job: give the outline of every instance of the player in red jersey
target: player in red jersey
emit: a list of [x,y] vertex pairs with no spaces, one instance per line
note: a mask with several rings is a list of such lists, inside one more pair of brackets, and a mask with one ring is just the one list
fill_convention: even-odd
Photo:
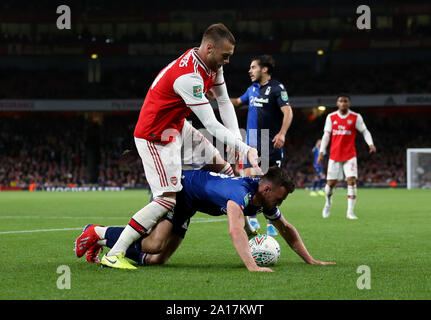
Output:
[[[181,180],[182,161],[194,152],[193,147],[196,130],[184,119],[193,112],[212,135],[240,153],[246,155],[253,166],[259,171],[257,150],[246,145],[242,141],[234,108],[229,98],[224,80],[222,65],[227,64],[234,50],[235,40],[230,31],[222,24],[215,24],[208,27],[203,35],[200,47],[190,49],[163,69],[154,80],[144,101],[134,133],[136,147],[142,160],[146,177],[155,198],[149,204],[137,212],[131,219],[115,245],[102,259],[101,263],[114,268],[126,268],[130,267],[123,254],[130,245],[153,227],[158,220],[174,208],[176,203],[176,193],[182,189]],[[212,108],[205,95],[210,89],[217,100],[221,118],[226,127],[217,121]],[[207,139],[201,139],[201,146],[206,144]],[[184,156],[180,153],[183,147]]]
[[357,193],[356,181],[357,177],[357,163],[355,141],[357,130],[361,133],[369,147],[369,152],[372,153],[376,152],[372,137],[359,113],[354,112],[349,109],[351,102],[349,96],[344,94],[337,97],[337,104],[338,110],[329,114],[326,119],[319,155],[317,161],[319,165],[322,161],[323,157],[330,138],[331,138],[331,146],[329,156],[327,179],[327,183],[325,187],[325,194],[326,202],[322,212],[323,218],[329,218],[332,201],[333,190],[336,186],[337,180],[341,180],[345,175],[347,182],[347,196],[348,200],[347,219],[358,219],[354,212]]

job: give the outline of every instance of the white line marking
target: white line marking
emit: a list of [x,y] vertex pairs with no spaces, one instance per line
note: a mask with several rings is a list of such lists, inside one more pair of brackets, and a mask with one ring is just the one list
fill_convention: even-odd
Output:
[[12,231],[0,232],[0,234],[8,234],[25,233],[29,233],[42,232],[57,231],[61,231],[78,230],[82,230],[82,227],[78,228],[71,228],[53,229],[46,229],[30,230]]
[[59,219],[57,220],[66,219],[115,219],[125,219],[129,218],[127,216],[121,217],[99,217],[101,216],[95,217],[88,216],[84,217],[64,216],[0,216],[0,219],[49,219]]
[[[29,233],[45,232],[58,231],[64,231],[81,230],[84,228],[82,227],[79,227],[75,228],[71,228],[51,229],[43,229],[29,230],[9,231],[0,232],[0,235],[5,234]],[[217,219],[196,218],[191,220],[191,223],[200,223],[215,222],[226,221],[229,219],[225,218]]]

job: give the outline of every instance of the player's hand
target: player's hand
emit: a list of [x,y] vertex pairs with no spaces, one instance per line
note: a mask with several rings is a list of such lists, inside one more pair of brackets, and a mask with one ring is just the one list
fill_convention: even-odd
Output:
[[256,267],[252,267],[248,269],[249,271],[254,272],[274,272],[271,268],[265,267],[260,267],[256,265]]
[[212,91],[210,89],[206,94],[207,98],[210,100],[215,100],[216,98]]
[[255,170],[256,171],[256,175],[263,175],[263,173],[261,169],[258,164],[258,150],[252,147],[248,150],[247,157],[250,163]]
[[283,147],[285,142],[285,135],[281,133],[279,133],[273,138],[272,142],[274,142],[274,148],[279,149]]
[[370,155],[371,153],[375,153],[376,151],[376,147],[374,145],[370,145],[369,147],[369,151]]
[[315,260],[313,259],[312,261],[308,262],[309,264],[318,265],[334,265],[337,263],[333,262],[326,262]]
[[320,165],[322,161],[323,157],[323,153],[319,153],[318,157],[316,161],[317,164]]

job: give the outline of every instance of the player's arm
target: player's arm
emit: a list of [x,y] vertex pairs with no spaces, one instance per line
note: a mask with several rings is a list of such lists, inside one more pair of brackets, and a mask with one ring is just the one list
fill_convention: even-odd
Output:
[[258,165],[258,154],[256,149],[247,145],[238,137],[232,132],[220,123],[215,116],[213,109],[208,100],[202,92],[204,86],[202,78],[196,74],[185,74],[176,79],[173,85],[174,91],[183,99],[185,103],[195,114],[210,133],[212,135],[232,148],[247,156],[252,166],[262,174],[262,172]]
[[216,118],[213,110],[210,104],[203,104],[205,105],[193,106],[190,107],[208,131],[215,137],[219,140],[222,141],[232,148],[247,156],[251,164],[259,173],[259,174],[264,175],[258,165],[258,154],[256,149],[249,146],[245,144],[242,140],[238,138],[229,130],[220,123]]
[[279,132],[274,138],[271,142],[274,142],[274,148],[275,148],[279,149],[283,147],[285,142],[285,137],[288,130],[292,122],[293,117],[293,113],[290,104],[283,106],[279,109],[282,111],[283,115],[283,119],[281,128]]
[[248,237],[244,229],[244,215],[241,207],[235,202],[230,199],[227,203],[227,212],[229,227],[229,233],[235,248],[238,254],[245,265],[249,271],[261,271],[272,272],[271,268],[262,267],[258,267],[251,254]]
[[332,122],[329,116],[329,114],[326,119],[324,130],[324,133],[321,139],[321,143],[320,150],[318,157],[316,161],[317,164],[320,165],[323,159],[324,154],[326,153],[326,149],[329,143],[330,137],[331,137],[332,127]]
[[368,145],[369,147],[369,152],[372,153],[376,152],[376,148],[375,148],[371,134],[367,128],[365,124],[361,115],[359,113],[358,116],[356,123],[356,129],[363,135],[364,139]]
[[317,264],[321,265],[336,264],[333,262],[324,262],[316,260],[311,256],[304,244],[298,232],[295,227],[291,224],[282,216],[278,219],[271,222],[276,227],[280,234],[294,251],[308,264]]
[[[242,139],[235,110],[234,105],[229,97],[226,84],[224,79],[223,72],[223,68],[220,68],[217,74],[216,82],[210,91],[213,93],[218,105],[220,117],[225,127],[235,134],[238,139]],[[232,148],[228,147],[227,149],[228,155],[228,162],[232,163],[236,163],[238,162],[243,163],[243,155],[236,149],[234,153]],[[241,100],[240,98],[237,99]]]
[[221,69],[217,73],[217,77],[216,82],[211,89],[216,99],[219,109],[220,117],[224,125],[231,131],[235,134],[237,138],[242,139],[239,129],[237,118],[235,111],[234,106],[229,97],[226,85],[223,74],[223,68],[219,68]]
[[243,105],[247,103],[248,103],[249,99],[249,89],[247,89],[245,93],[241,96],[236,98],[230,98],[230,100],[234,107],[238,107]]
[[230,98],[230,100],[234,107],[239,107],[239,106],[243,105],[243,103],[239,97],[237,98]]
[[285,142],[285,137],[288,130],[292,122],[293,117],[293,113],[291,107],[289,103],[288,94],[283,84],[279,84],[279,85],[275,91],[276,98],[276,102],[280,108],[280,109],[283,114],[283,118],[282,125],[278,134],[274,137],[272,141],[274,144],[274,148],[278,149],[282,148]]

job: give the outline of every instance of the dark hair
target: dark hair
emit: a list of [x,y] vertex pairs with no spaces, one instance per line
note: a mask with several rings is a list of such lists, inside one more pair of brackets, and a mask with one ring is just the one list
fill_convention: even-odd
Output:
[[225,25],[221,23],[216,23],[218,24],[213,24],[208,27],[205,31],[202,38],[202,41],[208,40],[212,40],[213,42],[218,43],[222,40],[227,40],[233,45],[237,44],[233,35],[230,31]]
[[273,166],[268,169],[268,170],[266,174],[262,177],[262,180],[265,180],[271,183],[276,186],[281,186],[285,187],[289,195],[291,193],[295,190],[295,184],[292,179],[288,174],[286,170],[278,167],[277,166]]
[[267,54],[256,57],[251,61],[257,61],[259,65],[261,68],[266,67],[267,67],[267,73],[271,76],[273,72],[275,67],[275,62],[274,58],[270,55],[265,55]]
[[344,93],[341,93],[338,95],[336,100],[337,100],[341,97],[345,97],[349,99],[350,100],[351,100],[350,96],[348,94]]

